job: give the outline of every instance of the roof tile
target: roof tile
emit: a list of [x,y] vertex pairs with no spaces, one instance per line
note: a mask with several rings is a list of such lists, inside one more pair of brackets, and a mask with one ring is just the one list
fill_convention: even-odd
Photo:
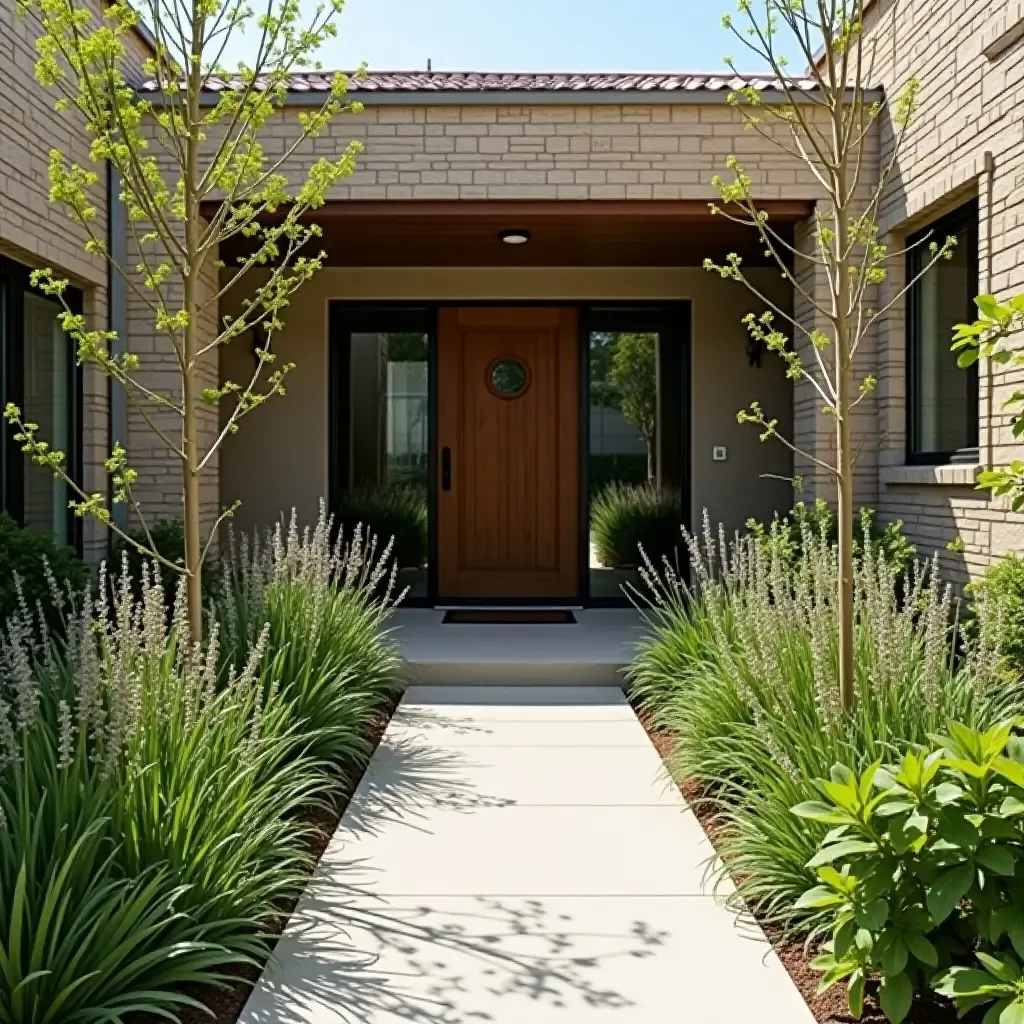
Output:
[[[603,72],[571,73],[525,73],[414,71],[376,71],[350,80],[349,93],[452,93],[593,91],[642,92],[699,91],[717,92],[751,86],[761,91],[779,87],[779,81],[762,75],[727,76],[703,73],[619,73]],[[289,76],[288,92],[301,93],[327,92],[330,87],[333,72],[304,72]],[[242,87],[239,76],[210,79],[209,89],[216,92]],[[804,91],[814,87],[811,78],[793,77],[790,84]],[[141,86],[142,91],[157,92],[156,82],[148,81]]]

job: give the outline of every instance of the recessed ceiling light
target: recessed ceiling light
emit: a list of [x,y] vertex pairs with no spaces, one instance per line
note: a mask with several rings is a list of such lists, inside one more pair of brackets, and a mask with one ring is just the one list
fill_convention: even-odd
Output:
[[514,229],[509,229],[501,232],[499,237],[503,243],[510,245],[519,245],[526,244],[531,239],[531,234],[528,230]]

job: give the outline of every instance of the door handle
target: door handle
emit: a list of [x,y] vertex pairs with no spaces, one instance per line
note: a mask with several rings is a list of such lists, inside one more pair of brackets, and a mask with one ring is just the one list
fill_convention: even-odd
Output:
[[450,447],[444,446],[441,452],[441,487],[444,492],[450,492],[452,484],[451,461],[451,451]]

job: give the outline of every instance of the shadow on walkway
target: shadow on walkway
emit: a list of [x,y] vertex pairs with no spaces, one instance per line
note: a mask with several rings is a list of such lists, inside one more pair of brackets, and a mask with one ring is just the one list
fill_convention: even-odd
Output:
[[[544,898],[521,897],[397,898],[378,894],[378,884],[385,882],[368,858],[354,858],[361,837],[376,836],[397,825],[425,831],[436,810],[468,814],[478,809],[513,806],[515,799],[483,792],[473,783],[473,750],[457,750],[432,743],[419,734],[421,729],[442,727],[451,735],[488,731],[487,725],[468,717],[463,720],[421,706],[401,710],[398,725],[377,751],[311,884],[303,896],[265,974],[242,1014],[240,1024],[366,1024],[386,1020],[428,1024],[477,1024],[495,1019],[489,1009],[496,998],[515,996],[563,1009],[575,1006],[625,1008],[631,1002],[608,983],[610,963],[618,958],[650,958],[665,936],[640,920],[622,932],[581,930],[568,913],[551,909]],[[467,984],[467,973],[473,976],[477,993]]]
[[[417,1024],[466,1024],[496,1020],[492,1012],[495,999],[513,996],[565,1010],[565,1021],[573,1020],[572,1007],[623,1009],[632,1003],[608,983],[611,963],[620,958],[650,958],[666,937],[639,920],[624,933],[580,931],[569,914],[552,912],[541,898],[467,897],[464,909],[405,906],[350,890],[344,898],[326,878],[330,893],[314,894],[289,937],[287,979],[278,969],[265,978],[242,1019],[247,1024],[320,1024],[407,1021]],[[603,948],[599,954],[577,952],[580,945]],[[469,971],[476,979],[476,992],[466,983]]]

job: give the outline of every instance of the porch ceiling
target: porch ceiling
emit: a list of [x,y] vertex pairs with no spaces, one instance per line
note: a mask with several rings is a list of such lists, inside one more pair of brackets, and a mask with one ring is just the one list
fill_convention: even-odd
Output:
[[[767,265],[755,231],[710,214],[706,201],[337,201],[328,203],[312,217],[324,229],[321,244],[332,266],[696,266],[709,257],[720,261],[727,253],[737,252],[748,266]],[[793,225],[810,214],[812,203],[799,201],[769,201],[761,204],[777,232],[790,241]],[[246,252],[251,242],[240,237],[222,247],[221,258],[231,264]],[[499,235],[505,229],[525,229],[532,235],[527,245],[502,244]]]

